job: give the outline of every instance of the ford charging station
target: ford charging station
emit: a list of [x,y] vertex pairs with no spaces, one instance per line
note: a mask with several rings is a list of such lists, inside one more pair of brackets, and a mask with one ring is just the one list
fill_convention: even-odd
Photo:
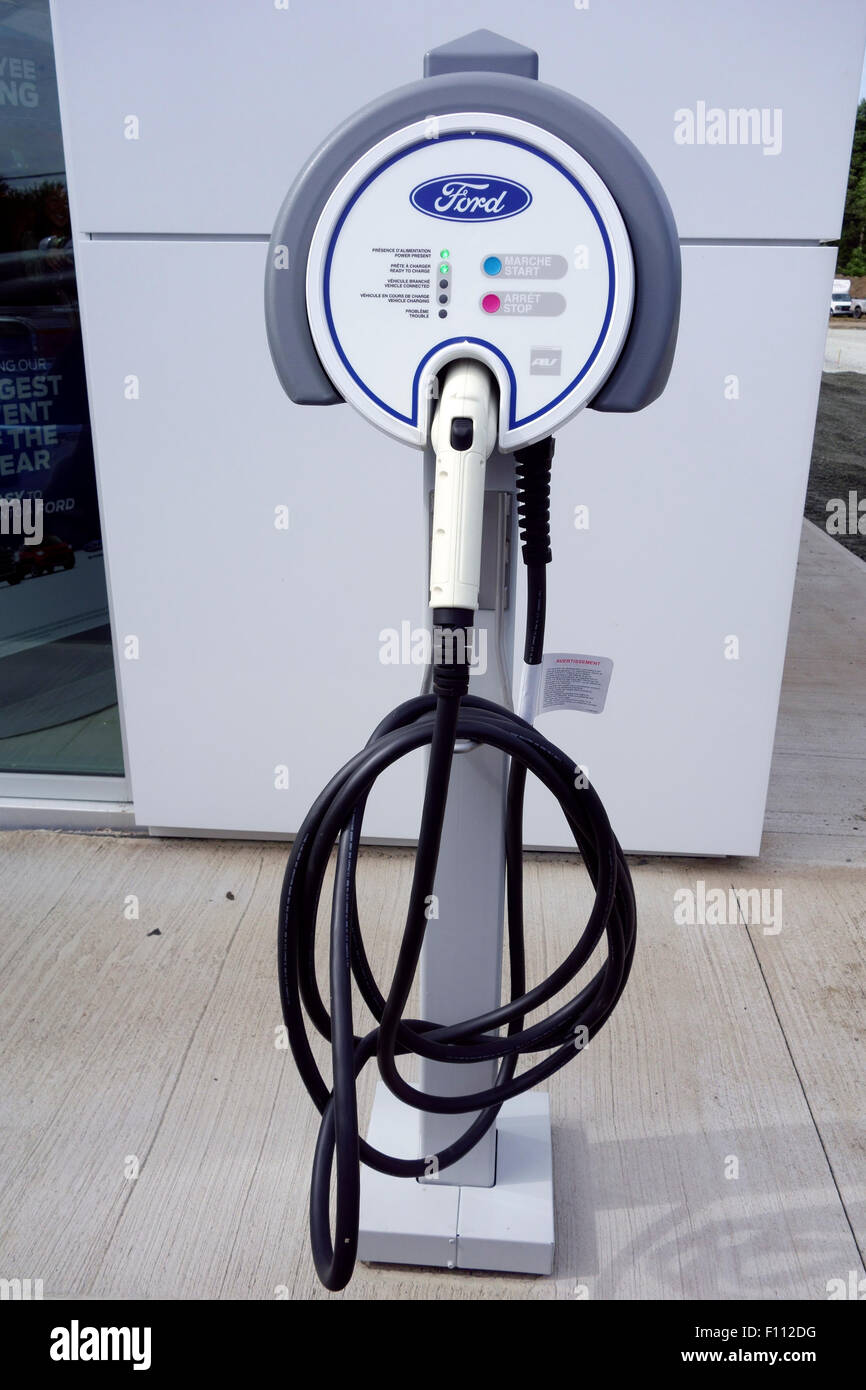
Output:
[[[279,210],[268,253],[265,294],[268,339],[278,377],[293,402],[314,406],[348,402],[371,424],[422,454],[418,501],[429,512],[430,658],[422,691],[388,715],[318,797],[297,834],[285,875],[279,920],[279,980],[284,1017],[296,1065],[321,1116],[311,1188],[311,1239],[318,1276],[330,1290],[346,1286],[356,1260],[549,1274],[554,1244],[550,1115],[547,1095],[532,1088],[577,1057],[610,1016],[626,984],[635,947],[636,915],[630,873],[596,790],[579,765],[532,726],[550,674],[543,646],[553,433],[584,407],[603,412],[638,412],[664,390],[675,350],[680,300],[680,253],[673,215],[656,177],[631,142],[598,111],[539,81],[535,51],[483,30],[427,53],[423,78],[375,100],[338,128],[306,163]],[[365,805],[376,778],[400,757],[429,748],[419,836],[401,946],[390,980],[378,979],[365,948],[354,883]],[[569,954],[543,982],[526,983],[523,952],[522,815],[526,772],[537,776],[559,803],[595,892],[594,905]],[[316,921],[324,879],[336,844],[327,1002],[315,975]],[[518,708],[512,706],[515,564],[518,531],[527,584],[527,616]],[[359,1134],[356,1078],[374,1058],[380,1077],[368,1135]],[[323,1077],[310,1043],[307,1022],[331,1043],[332,1080]],[[565,699],[596,673],[554,671]],[[470,685],[473,644],[484,632],[489,660]],[[375,1025],[356,1034],[353,987]],[[593,976],[573,985],[601,944],[607,952]],[[419,1059],[419,1080],[409,1082],[397,1062]],[[419,974],[419,1017],[405,1016]],[[364,538],[355,538],[358,577],[363,585]],[[509,998],[500,993],[505,938]]]

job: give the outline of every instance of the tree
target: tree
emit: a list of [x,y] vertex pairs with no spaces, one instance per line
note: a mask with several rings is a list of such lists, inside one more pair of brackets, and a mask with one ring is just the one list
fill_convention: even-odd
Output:
[[842,275],[850,278],[866,276],[866,252],[857,246],[850,255],[841,270]]
[[866,258],[866,98],[859,103],[856,117],[844,213],[837,264],[847,274],[859,274],[865,272],[853,269],[854,264],[860,264],[857,253]]

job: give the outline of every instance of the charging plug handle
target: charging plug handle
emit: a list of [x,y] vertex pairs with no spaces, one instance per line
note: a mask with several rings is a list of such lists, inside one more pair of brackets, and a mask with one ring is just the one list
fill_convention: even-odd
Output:
[[486,464],[497,442],[498,410],[498,390],[494,377],[481,362],[460,358],[445,369],[431,427],[431,439],[436,455],[430,573],[430,603],[437,626],[443,611],[469,613],[468,625],[478,607]]

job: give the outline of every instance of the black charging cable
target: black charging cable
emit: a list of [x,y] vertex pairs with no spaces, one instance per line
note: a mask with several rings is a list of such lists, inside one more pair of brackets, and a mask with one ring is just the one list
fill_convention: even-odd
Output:
[[[431,1156],[400,1160],[377,1150],[359,1136],[356,1085],[359,1072],[375,1056],[383,1081],[402,1102],[434,1114],[479,1113],[460,1137],[434,1157],[440,1171],[466,1155],[493,1124],[503,1102],[534,1087],[572,1060],[609,1018],[626,984],[635,947],[636,919],[632,884],[626,862],[598,796],[574,761],[521,717],[492,702],[469,695],[469,644],[473,614],[467,610],[435,611],[433,692],[405,702],[380,723],[365,747],[336,774],[314,803],[295,839],[282,886],[278,946],[280,993],[290,1046],[301,1077],[322,1118],[314,1158],[310,1199],[311,1246],[318,1276],[328,1290],[345,1288],[353,1271],[358,1245],[361,1162],[385,1174],[416,1179],[429,1173]],[[510,758],[505,827],[507,924],[511,999],[485,1014],[449,1026],[403,1016],[421,955],[439,851],[455,740],[494,746]],[[369,964],[359,923],[355,876],[365,804],[376,778],[400,757],[427,744],[430,750],[420,830],[405,926],[393,976],[384,994]],[[527,771],[535,774],[558,801],[595,890],[595,902],[584,928],[564,961],[542,983],[526,989],[522,881],[523,798]],[[549,505],[552,438],[516,452],[518,518],[528,586],[525,662],[540,664],[544,640],[546,565],[550,562]],[[426,1095],[401,1078],[396,1058],[410,1054],[451,1064],[499,1060],[498,1074],[492,1087],[463,1096]],[[316,917],[324,879],[335,842],[337,853],[330,926],[330,1007],[323,1000],[315,972]],[[594,976],[572,997],[540,1021],[524,1027],[524,1018],[572,984],[604,937],[608,954]],[[305,1017],[332,1045],[332,1088],[324,1081],[310,1044]],[[352,979],[377,1024],[364,1037],[353,1033]],[[548,1053],[542,1060],[516,1075],[520,1055]],[[331,1183],[336,1168],[334,1234],[330,1220]]]

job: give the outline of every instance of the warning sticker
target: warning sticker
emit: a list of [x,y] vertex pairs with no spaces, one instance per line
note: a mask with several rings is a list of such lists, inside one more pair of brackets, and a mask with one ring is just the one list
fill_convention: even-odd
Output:
[[556,710],[578,710],[590,713],[601,713],[604,707],[614,664],[610,658],[579,654],[547,653],[542,657],[541,676],[537,689],[535,715]]

